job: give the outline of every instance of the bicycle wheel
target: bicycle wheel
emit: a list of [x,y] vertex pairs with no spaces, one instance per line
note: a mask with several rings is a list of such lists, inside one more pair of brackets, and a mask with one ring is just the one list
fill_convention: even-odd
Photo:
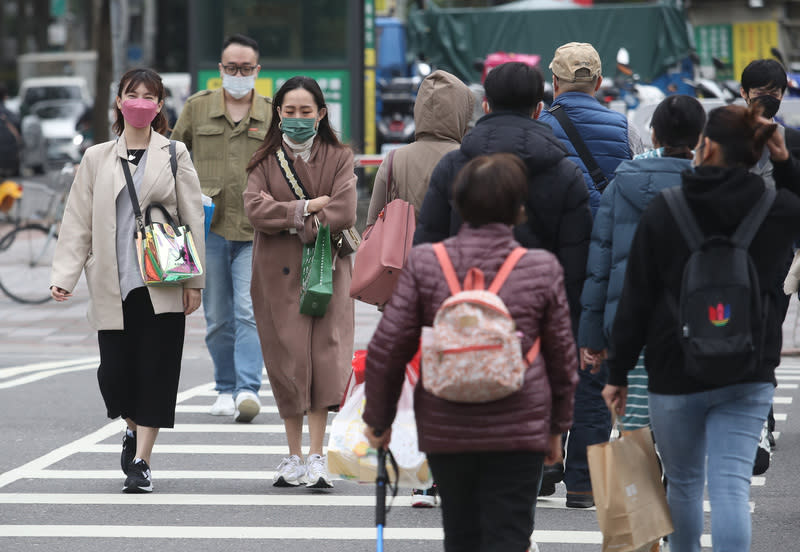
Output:
[[28,304],[40,304],[50,300],[49,282],[51,267],[58,235],[55,231],[51,232],[49,228],[36,224],[29,224],[13,231],[3,239],[6,247],[0,254],[0,288],[9,297],[15,301]]

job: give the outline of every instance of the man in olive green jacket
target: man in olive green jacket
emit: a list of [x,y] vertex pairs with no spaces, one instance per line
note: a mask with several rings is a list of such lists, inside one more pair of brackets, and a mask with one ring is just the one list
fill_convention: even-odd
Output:
[[193,160],[199,176],[203,193],[214,200],[214,213],[206,243],[206,284],[203,300],[207,325],[206,342],[214,364],[216,386],[219,396],[209,412],[213,415],[234,415],[237,422],[250,422],[259,412],[261,407],[258,395],[262,383],[263,360],[254,318],[250,293],[253,229],[244,212],[242,195],[247,183],[246,167],[255,151],[262,145],[271,117],[271,101],[255,92],[254,85],[259,69],[257,43],[249,37],[235,35],[226,39],[223,45],[219,68],[222,81],[222,89],[201,91],[188,99],[172,133],[172,138],[184,142],[193,155]]

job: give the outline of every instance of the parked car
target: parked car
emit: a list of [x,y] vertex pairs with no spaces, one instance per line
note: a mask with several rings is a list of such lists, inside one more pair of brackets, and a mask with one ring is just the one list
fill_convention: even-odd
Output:
[[[30,113],[23,118],[23,137],[27,147],[36,152],[37,159],[35,163],[31,162],[22,163],[35,169],[44,166],[61,164],[68,162],[76,163],[80,161],[82,154],[81,146],[83,141],[83,136],[77,128],[77,122],[88,106],[81,100],[69,99],[65,100],[48,100],[37,102],[30,109]],[[41,149],[33,148],[34,144],[43,144],[44,150],[44,159],[41,159]]]

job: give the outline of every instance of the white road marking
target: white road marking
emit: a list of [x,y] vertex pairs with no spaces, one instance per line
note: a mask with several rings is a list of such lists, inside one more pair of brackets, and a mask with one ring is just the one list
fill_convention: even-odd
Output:
[[793,398],[789,396],[788,397],[784,396],[775,396],[773,399],[773,403],[776,404],[792,404],[793,400]]
[[[182,405],[178,404],[175,411],[177,415],[179,413],[184,413],[196,414],[200,413],[207,414],[211,405]],[[278,410],[277,406],[267,405],[262,405],[260,411],[262,413],[270,413],[277,414]]]
[[[104,440],[115,434],[121,434],[125,423],[116,420],[109,423],[94,432],[56,449],[19,467],[4,473],[0,474],[0,489],[22,478],[27,477],[25,474],[38,472],[72,455],[80,452],[88,447]],[[180,402],[192,397],[197,392],[208,389],[211,384],[204,384],[178,394],[177,401]]]
[[36,363],[13,367],[0,368],[0,379],[11,377],[21,374],[43,370],[68,367],[83,364],[89,364],[94,363],[95,367],[99,362],[99,357],[88,357],[63,361],[52,361]]
[[777,387],[777,390],[781,390],[796,389],[800,386],[799,384],[785,383],[779,383]]
[[[133,503],[141,505],[178,506],[317,506],[375,507],[375,497],[371,495],[332,495],[318,494],[310,495],[305,493],[280,495],[204,494],[144,494],[133,497],[121,493],[109,494],[87,493],[0,493],[0,504],[89,505],[127,505]],[[566,509],[565,498],[543,497],[537,500],[537,509]],[[412,499],[407,493],[398,495],[392,503],[392,507],[411,507]],[[710,502],[704,501],[704,512],[710,512]],[[752,513],[755,504],[751,501],[749,505]],[[594,507],[586,511],[597,511]]]
[[97,369],[97,364],[93,363],[65,368],[55,369],[42,371],[14,379],[0,382],[0,389],[5,389],[19,386],[41,380],[52,376],[79,371],[93,369]]
[[[259,455],[288,455],[288,446],[284,445],[199,445],[195,444],[181,445],[156,443],[153,454],[183,454],[187,455],[194,454]],[[91,453],[105,453],[120,454],[120,446],[116,444],[96,444],[85,448],[82,452]],[[323,454],[327,454],[327,447],[323,447]]]
[[786,421],[787,419],[787,414],[783,413],[774,413],[774,417],[776,421]]
[[[116,538],[159,539],[246,539],[273,540],[374,540],[376,536],[376,528],[350,527],[213,527],[148,526],[140,528],[122,525],[9,525],[0,527],[0,537]],[[537,530],[532,534],[537,543],[586,544],[602,544],[602,534],[598,531],[571,531],[559,530],[551,531]],[[443,530],[439,528],[406,528],[386,527],[383,533],[384,540],[443,540]],[[701,542],[702,547],[710,547],[710,535],[702,535]]]
[[[285,429],[283,424],[242,424],[232,422],[228,424],[176,424],[174,428],[168,428],[162,429],[160,433],[270,433],[285,434]],[[303,429],[304,434],[308,434],[308,427],[304,424]]]

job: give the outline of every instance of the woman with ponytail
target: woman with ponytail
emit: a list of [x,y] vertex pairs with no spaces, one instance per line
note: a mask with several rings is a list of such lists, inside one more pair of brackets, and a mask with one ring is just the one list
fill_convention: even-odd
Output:
[[[593,366],[592,371],[599,371],[601,363],[607,355],[608,342],[622,289],[631,241],[642,213],[653,198],[664,189],[681,185],[681,173],[691,167],[692,149],[697,143],[707,117],[702,106],[695,98],[683,95],[673,95],[662,101],[655,110],[651,122],[653,143],[656,149],[622,162],[616,169],[615,177],[604,192],[594,222],[587,266],[587,276],[581,299],[582,309],[577,343],[581,349],[581,367]],[[643,352],[633,373],[629,374],[630,393],[625,416],[621,419],[626,429],[635,429],[649,425],[647,402],[647,374],[644,368]]]
[[[129,174],[141,213],[151,204],[161,204],[177,223],[195,229],[193,236],[202,266],[204,262],[203,212],[200,183],[185,144],[175,142],[176,170],[173,174],[164,105],[165,92],[160,75],[149,69],[133,69],[124,74],[120,80],[116,102],[116,119],[112,127],[118,139],[89,147],[82,160],[68,198],[53,262],[50,293],[59,302],[70,299],[81,272],[85,272],[89,295],[89,321],[98,332],[100,362],[97,377],[109,418],[123,417],[127,425],[122,444],[121,467],[126,476],[123,491],[129,493],[152,492],[150,456],[160,428],[173,428],[184,338],[185,317],[200,306],[204,277],[199,276],[172,287],[145,287],[139,267],[134,239],[136,227],[132,196],[127,189]],[[153,219],[163,223],[163,218],[156,208]]]
[[775,169],[777,195],[748,248],[766,307],[753,317],[765,316],[761,332],[763,339],[755,343],[756,366],[726,384],[698,380],[689,373],[680,340],[677,313],[684,269],[691,252],[663,194],[656,196],[641,216],[630,250],[622,293],[611,333],[609,359],[609,383],[602,393],[610,409],[625,414],[628,371],[634,367],[642,347],[646,345],[650,418],[668,482],[667,496],[675,530],[669,538],[671,552],[700,552],[704,520],[703,507],[704,485],[708,479],[713,549],[717,552],[750,550],[751,533],[749,488],[759,437],[771,403],[776,382],[774,371],[780,351],[782,317],[772,307],[779,289],[768,284],[783,277],[786,250],[800,235],[800,198],[787,188],[800,177],[776,126],[760,116],[760,107],[725,106],[711,111],[704,130],[694,150],[694,168],[682,172],[682,191],[703,235],[731,236],[767,189],[761,177],[749,171],[768,147]]

